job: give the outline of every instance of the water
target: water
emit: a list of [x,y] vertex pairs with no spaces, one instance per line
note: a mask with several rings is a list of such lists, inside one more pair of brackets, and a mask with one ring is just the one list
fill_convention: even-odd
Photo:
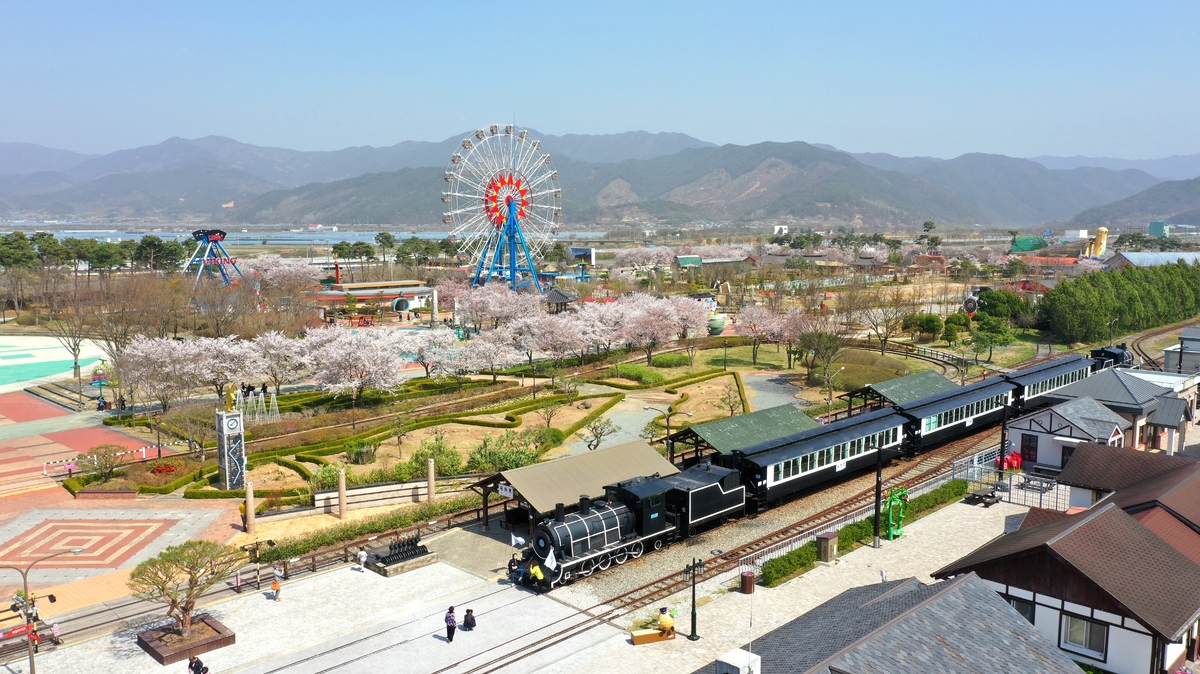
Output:
[[[318,231],[280,231],[280,225],[257,225],[220,227],[207,224],[204,229],[221,229],[227,233],[225,243],[230,244],[252,245],[256,244],[298,246],[314,245],[318,246],[329,245],[343,241],[373,243],[377,231],[343,231],[333,232],[326,229]],[[57,238],[88,238],[115,243],[125,240],[138,240],[147,235],[154,235],[166,240],[178,240],[182,242],[193,242],[190,231],[128,231],[115,229],[59,230],[53,232]],[[449,236],[449,232],[441,231],[380,230],[391,232],[400,241],[409,238],[440,240]],[[574,238],[592,239],[605,236],[606,232],[561,232],[551,238],[565,241]],[[34,223],[20,231],[30,232],[40,231]]]

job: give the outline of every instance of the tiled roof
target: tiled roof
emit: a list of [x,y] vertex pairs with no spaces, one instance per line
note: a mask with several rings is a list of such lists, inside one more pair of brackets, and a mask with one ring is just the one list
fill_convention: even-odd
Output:
[[1200,616],[1200,566],[1113,503],[1109,503],[1075,515],[1069,515],[999,537],[959,560],[933,573],[934,577],[943,578],[973,571],[982,564],[1043,548],[1089,580],[1144,625],[1168,641],[1173,641]]
[[901,405],[947,391],[960,388],[957,384],[943,376],[931,370],[921,372],[868,385],[864,387],[872,390],[894,404]]
[[1142,452],[1129,448],[1117,447],[1088,443],[1080,443],[1056,480],[1061,484],[1105,491],[1118,491],[1157,477],[1200,466],[1194,459],[1179,456]]
[[1066,400],[1084,397],[1090,397],[1109,407],[1135,409],[1139,414],[1157,407],[1159,397],[1171,394],[1170,390],[1130,375],[1118,368],[1108,368],[1084,379],[1057,390],[1046,396],[1053,399]]
[[1180,340],[1196,340],[1200,341],[1200,327],[1188,327],[1183,329],[1180,335]]
[[1200,564],[1200,533],[1198,533],[1166,509],[1161,507],[1156,507],[1134,513],[1132,516],[1157,535],[1194,562]]
[[1160,504],[1166,507],[1177,516],[1200,529],[1200,465],[1193,466],[1155,477],[1119,490],[1112,497],[1112,502],[1128,512],[1143,509],[1153,504]]
[[554,287],[543,294],[542,299],[544,303],[554,304],[569,303],[576,302],[579,298],[557,287]]
[[779,406],[696,425],[689,428],[719,452],[725,453],[771,442],[819,426],[817,422],[793,405],[786,404]]
[[1060,416],[1086,432],[1093,438],[1108,440],[1112,434],[1115,426],[1123,430],[1127,429],[1133,424],[1089,397],[1084,397],[1056,405],[1051,409]]
[[[851,588],[754,642],[752,650],[762,658],[763,672],[883,672],[906,674],[959,671],[1006,671],[1079,672],[1070,659],[973,574],[927,586],[914,578]],[[710,664],[695,673],[711,674],[715,667]]]
[[1023,529],[1064,517],[1066,513],[1053,510],[1035,507],[1031,507],[1020,524],[1019,529]]

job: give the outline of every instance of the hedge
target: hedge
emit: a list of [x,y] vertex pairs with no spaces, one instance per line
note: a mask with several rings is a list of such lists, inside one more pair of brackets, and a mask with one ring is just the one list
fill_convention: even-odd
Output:
[[661,384],[666,378],[660,373],[642,365],[623,363],[613,367],[611,377],[616,378],[622,378],[632,380],[644,385],[654,385]]
[[[814,540],[791,552],[768,561],[763,565],[762,578],[765,585],[771,586],[809,569],[817,561],[817,546]],[[944,504],[959,500],[967,493],[968,483],[964,480],[953,480],[927,493],[909,501],[906,516],[908,523],[924,511],[930,510]],[[874,536],[874,520],[873,516],[845,526],[838,531],[838,551],[847,551],[859,542]]]
[[[101,476],[97,474],[88,474],[66,479],[62,482],[62,486],[73,496],[80,490],[86,486],[94,482],[99,481]],[[119,476],[115,472],[114,477]]]
[[714,375],[725,374],[722,370],[714,368],[708,370],[692,373],[661,381],[655,384],[628,384],[607,380],[589,379],[583,381],[590,383],[626,390],[639,390],[653,388],[658,386],[685,385],[684,382],[693,383],[689,380],[701,380],[708,375]]
[[203,478],[205,474],[219,471],[218,466],[210,466],[206,467],[202,467],[162,486],[139,485],[137,490],[139,494],[169,494],[177,490]]
[[686,366],[690,365],[691,361],[686,354],[681,354],[667,353],[653,356],[650,362],[651,367],[669,368]]
[[313,551],[369,536],[411,526],[417,522],[431,520],[441,516],[479,507],[482,501],[478,495],[468,495],[460,498],[427,502],[414,509],[391,513],[377,517],[339,525],[319,531],[307,536],[282,540],[275,547],[264,550],[260,556],[260,561],[267,564],[300,556]]
[[563,431],[564,436],[564,440],[585,427],[604,413],[620,402],[627,396],[623,393],[619,393],[607,402],[594,410],[584,417]]

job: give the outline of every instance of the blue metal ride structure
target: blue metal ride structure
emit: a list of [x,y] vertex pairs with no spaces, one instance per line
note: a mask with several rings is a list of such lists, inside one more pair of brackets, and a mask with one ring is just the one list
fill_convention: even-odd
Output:
[[222,245],[226,232],[219,230],[197,230],[192,232],[192,236],[197,243],[197,247],[183,269],[189,273],[195,268],[194,288],[199,285],[201,278],[206,271],[210,278],[214,278],[219,274],[224,285],[230,285],[235,281],[234,274],[241,279],[246,278],[236,264],[236,259],[229,255]]
[[[496,224],[483,247],[471,287],[477,287],[487,282],[494,276],[507,279],[512,290],[531,285],[539,294],[543,291],[519,219],[523,206],[513,194],[507,194],[502,205],[493,203],[492,211],[497,217],[492,218]],[[508,264],[504,265],[504,255],[506,248],[508,253]],[[519,178],[515,186],[521,190]],[[510,184],[513,180],[511,175],[507,177]],[[485,264],[488,270],[484,275]],[[522,278],[524,273],[529,278]],[[503,178],[500,182],[503,187]]]

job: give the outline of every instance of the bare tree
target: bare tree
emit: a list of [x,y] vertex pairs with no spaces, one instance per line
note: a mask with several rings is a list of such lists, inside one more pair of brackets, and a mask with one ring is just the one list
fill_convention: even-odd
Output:
[[898,286],[892,286],[883,289],[860,313],[861,318],[880,342],[880,351],[881,355],[885,354],[888,340],[901,329],[904,317],[912,312],[913,303],[907,296],[902,288]]
[[718,403],[729,411],[729,417],[733,416],[743,409],[743,403],[737,386],[733,383],[729,383],[722,389],[718,398]]
[[73,356],[73,375],[79,388],[79,402],[82,403],[82,383],[80,379],[80,370],[79,359],[83,341],[89,336],[88,314],[78,293],[73,293],[62,308],[56,319],[51,321],[45,326],[48,332]]
[[536,412],[545,423],[547,428],[551,427],[553,418],[559,414],[562,411],[563,407],[562,403],[555,402],[544,406],[538,409]]

